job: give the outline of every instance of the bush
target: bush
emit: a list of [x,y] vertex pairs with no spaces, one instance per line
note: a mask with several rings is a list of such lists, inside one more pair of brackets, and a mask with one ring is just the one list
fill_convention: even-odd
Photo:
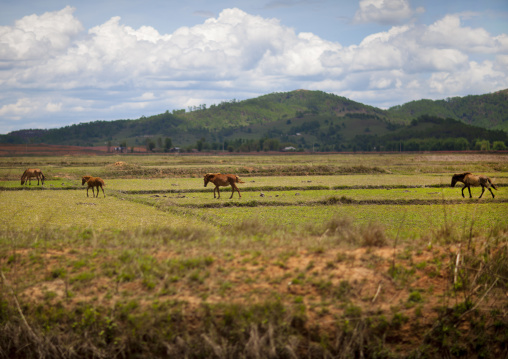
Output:
[[494,141],[493,144],[493,150],[497,151],[506,150],[507,148],[507,147],[503,141]]

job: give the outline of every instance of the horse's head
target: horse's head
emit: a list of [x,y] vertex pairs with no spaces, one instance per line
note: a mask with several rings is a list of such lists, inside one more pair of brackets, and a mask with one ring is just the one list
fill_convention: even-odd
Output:
[[205,174],[204,177],[204,187],[206,187],[210,180],[212,176],[212,174]]
[[82,179],[82,185],[83,185],[92,177],[90,176],[83,176]]
[[21,184],[22,186],[25,182],[25,180],[23,179],[21,179]]

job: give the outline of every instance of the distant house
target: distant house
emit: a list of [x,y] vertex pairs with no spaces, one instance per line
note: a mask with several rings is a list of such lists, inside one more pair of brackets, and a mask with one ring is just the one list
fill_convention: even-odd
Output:
[[174,147],[170,149],[170,152],[177,153],[181,152],[180,151],[180,148],[178,147]]
[[296,148],[292,146],[287,146],[289,147],[286,147],[282,150],[285,152],[296,151]]

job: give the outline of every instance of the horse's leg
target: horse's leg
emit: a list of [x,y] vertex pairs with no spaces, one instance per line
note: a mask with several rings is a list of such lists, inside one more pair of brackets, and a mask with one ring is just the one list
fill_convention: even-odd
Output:
[[462,187],[462,193],[461,191],[462,194],[463,199],[464,197],[464,189],[468,186],[464,185],[463,189]]
[[101,184],[101,188],[103,192],[103,193],[105,199],[105,195],[104,190]]
[[240,199],[241,197],[241,196],[240,192],[238,188],[235,184],[232,184],[233,189],[232,193],[232,197],[231,195],[232,198],[235,191],[236,190],[238,192],[239,196]]
[[87,187],[87,197],[89,197],[88,192],[88,191],[90,187]]
[[216,186],[217,192],[218,193],[218,197],[216,198],[220,199],[220,191],[219,186]]
[[231,183],[232,191],[232,195],[231,193],[230,199],[234,197],[233,196],[235,192],[235,187],[234,183]]
[[[489,188],[491,187],[487,187],[487,188],[492,196],[492,198],[496,197],[495,195],[494,197],[494,192],[491,192],[493,191]],[[482,192],[483,195],[483,190]],[[481,188],[483,189],[483,187]]]
[[494,192],[492,192],[492,189],[491,191],[490,187],[487,188],[489,189],[491,196],[492,194],[492,198],[496,197],[495,195],[494,197]]
[[488,189],[491,193],[493,198],[495,198],[495,196],[493,192],[490,188],[491,187],[487,187]]
[[480,186],[482,187],[482,191],[480,196],[479,197],[480,199],[483,195],[485,190],[485,187],[484,186]]

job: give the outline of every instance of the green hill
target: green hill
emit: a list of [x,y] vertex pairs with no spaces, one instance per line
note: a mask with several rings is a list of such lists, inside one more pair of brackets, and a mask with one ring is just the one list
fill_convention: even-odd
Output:
[[[124,147],[145,146],[157,151],[167,151],[172,145],[186,149],[244,151],[279,150],[289,146],[301,150],[334,151],[361,151],[406,149],[425,150],[449,149],[454,150],[496,146],[498,150],[508,145],[507,133],[503,129],[503,124],[508,124],[507,91],[486,95],[436,101],[422,100],[385,110],[366,105],[338,96],[319,91],[298,90],[284,93],[274,93],[242,101],[233,100],[208,107],[202,105],[189,111],[177,110],[135,120],[97,121],[48,130],[25,130],[15,131],[0,137],[2,143],[38,143],[90,146],[109,144]],[[460,112],[469,122],[465,123],[456,118],[455,114]]]
[[451,118],[472,125],[490,129],[498,129],[508,131],[508,89],[490,94],[448,98],[445,100],[424,100],[414,101],[398,106],[393,107],[388,110],[387,114],[392,120],[407,121],[425,115],[429,115],[444,118]]

